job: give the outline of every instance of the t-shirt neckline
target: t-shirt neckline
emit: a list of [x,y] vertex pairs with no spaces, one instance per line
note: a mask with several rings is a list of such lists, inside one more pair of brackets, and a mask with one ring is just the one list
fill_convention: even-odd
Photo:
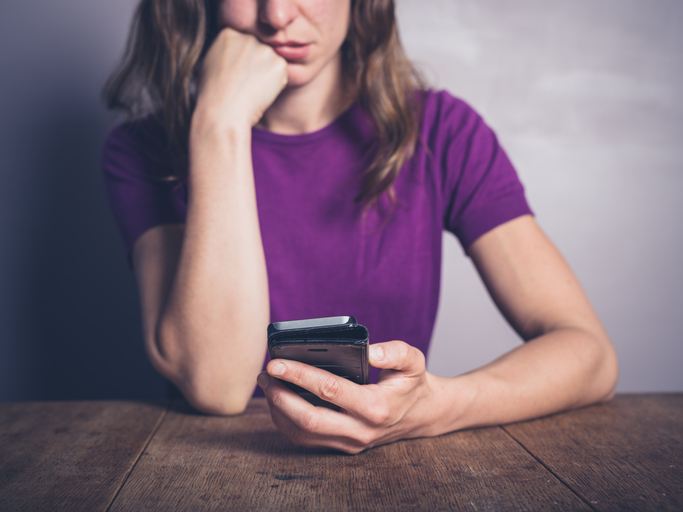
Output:
[[361,106],[355,101],[350,107],[328,125],[318,130],[312,132],[300,134],[280,134],[257,128],[252,128],[252,139],[270,143],[280,144],[289,146],[306,144],[330,137],[344,124],[355,116]]

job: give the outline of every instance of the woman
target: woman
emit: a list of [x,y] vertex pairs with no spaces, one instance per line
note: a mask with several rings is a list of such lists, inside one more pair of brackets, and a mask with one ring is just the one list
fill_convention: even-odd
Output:
[[[492,132],[469,106],[443,92],[424,91],[398,43],[392,0],[223,0],[219,2],[142,0],[126,58],[107,86],[109,106],[152,115],[114,129],[105,146],[104,165],[109,197],[129,248],[140,289],[147,352],[154,366],[179,388],[194,408],[213,414],[237,414],[244,410],[257,380],[268,400],[274,423],[293,441],[306,446],[326,446],[353,453],[398,439],[437,435],[459,429],[517,421],[609,399],[616,383],[617,363],[613,347],[571,271],[534,221],[515,173]],[[503,314],[527,343],[484,367],[455,378],[439,378],[425,371],[425,357],[437,309],[442,233],[444,227],[457,235]],[[262,373],[266,325],[271,321],[354,314],[371,332],[370,362],[379,383],[361,387],[323,371],[291,361],[271,360]],[[312,406],[277,380],[290,381],[341,407],[341,412]]]

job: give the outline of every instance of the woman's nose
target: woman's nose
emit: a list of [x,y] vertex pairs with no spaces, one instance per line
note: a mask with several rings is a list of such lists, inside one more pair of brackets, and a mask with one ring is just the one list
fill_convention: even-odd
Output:
[[295,0],[261,0],[259,8],[259,21],[271,27],[275,30],[281,30],[288,26],[298,15],[298,7]]

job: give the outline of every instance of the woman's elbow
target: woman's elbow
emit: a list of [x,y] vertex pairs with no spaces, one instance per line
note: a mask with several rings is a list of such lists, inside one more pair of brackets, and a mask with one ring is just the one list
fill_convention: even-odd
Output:
[[250,393],[231,391],[221,393],[189,388],[184,390],[181,387],[181,391],[190,405],[195,409],[205,414],[225,416],[242,414],[245,410],[251,397]]
[[598,381],[599,395],[597,402],[606,402],[612,399],[615,395],[616,385],[618,380],[619,368],[617,355],[614,347],[609,338],[605,336],[602,345],[601,355],[598,366],[599,377]]
[[200,412],[213,415],[236,415],[244,412],[253,393],[256,377],[254,376],[252,386],[247,382],[237,382],[226,377],[227,372],[216,366],[215,361],[196,361],[190,362],[188,357],[174,350],[169,350],[168,344],[162,349],[161,340],[154,340],[152,349],[148,350],[150,359],[153,365],[163,376],[176,385],[190,405]]
[[185,368],[180,377],[176,376],[174,382],[190,405],[195,409],[203,413],[213,415],[237,415],[244,412],[252,395],[255,384],[255,378],[252,386],[244,382],[233,382],[221,377],[221,372],[212,372],[208,369],[199,367],[193,370]]

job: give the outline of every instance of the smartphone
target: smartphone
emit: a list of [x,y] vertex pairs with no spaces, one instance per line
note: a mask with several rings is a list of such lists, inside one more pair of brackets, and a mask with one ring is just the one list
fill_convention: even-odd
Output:
[[[268,326],[268,348],[271,360],[278,358],[299,361],[348,379],[357,384],[367,384],[369,380],[368,359],[369,333],[366,327],[357,323],[354,316],[338,316],[331,317],[278,322],[272,323]],[[290,388],[315,405],[332,406],[301,387],[286,383]]]

